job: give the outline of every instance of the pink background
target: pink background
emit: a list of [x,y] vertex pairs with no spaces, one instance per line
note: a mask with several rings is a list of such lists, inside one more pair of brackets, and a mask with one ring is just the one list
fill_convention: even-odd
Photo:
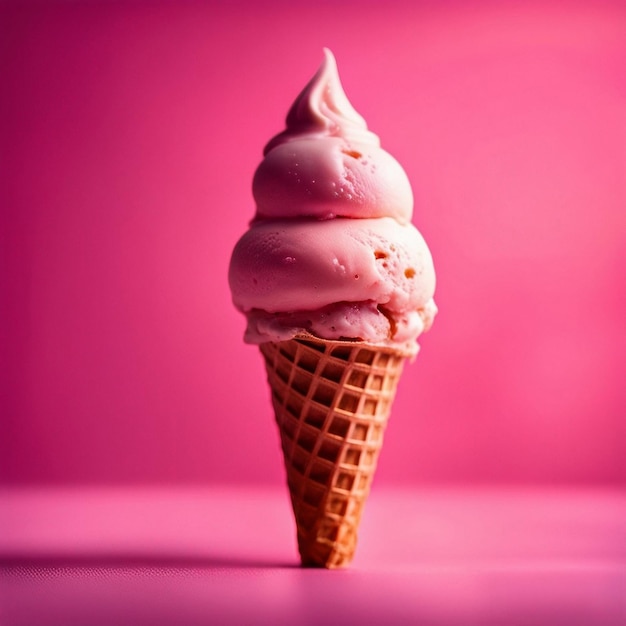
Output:
[[416,197],[415,223],[430,243],[437,266],[440,315],[415,364],[406,369],[379,466],[379,483],[624,483],[626,308],[626,3],[370,2],[239,2],[223,6],[216,2],[0,2],[0,479],[6,483],[281,483],[284,475],[258,350],[242,343],[244,320],[231,307],[226,276],[230,251],[252,215],[251,179],[265,142],[280,129],[290,103],[321,63],[323,45],[334,50],[347,96],[409,173]]

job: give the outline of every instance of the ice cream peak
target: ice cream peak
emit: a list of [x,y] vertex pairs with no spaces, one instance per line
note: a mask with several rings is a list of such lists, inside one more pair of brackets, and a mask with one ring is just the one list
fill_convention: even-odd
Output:
[[327,219],[335,217],[368,218],[390,216],[402,223],[410,222],[413,208],[413,197],[409,181],[403,169],[394,158],[381,148],[378,136],[368,130],[366,123],[348,101],[340,81],[335,60],[331,52],[326,48],[324,61],[321,67],[293,104],[286,118],[286,130],[274,137],[264,149],[264,159],[256,171],[253,182],[253,193],[257,206],[256,219],[275,218],[312,217]]
[[341,86],[333,55],[326,49],[324,63],[288,112],[286,130],[269,141],[252,183],[257,207],[255,218],[234,249],[229,270],[229,281],[235,306],[247,316],[246,342],[253,343],[285,340],[306,332],[324,339],[355,340],[398,347],[407,354],[415,354],[417,336],[429,328],[437,311],[433,300],[435,276],[432,258],[424,239],[411,223],[413,196],[407,176],[397,161],[380,147],[380,142],[349,102]]
[[325,47],[324,52],[324,61],[316,74],[300,94],[289,111],[286,120],[286,130],[275,137],[265,146],[264,155],[280,144],[295,139],[302,139],[305,135],[340,137],[347,141],[379,147],[380,143],[379,138],[367,129],[367,125],[363,117],[353,108],[344,91],[339,78],[335,59],[331,51]]

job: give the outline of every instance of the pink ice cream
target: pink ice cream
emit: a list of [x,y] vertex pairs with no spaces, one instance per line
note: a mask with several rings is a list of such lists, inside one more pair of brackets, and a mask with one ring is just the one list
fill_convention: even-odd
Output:
[[346,98],[332,53],[325,49],[325,59],[319,71],[301,93],[287,115],[286,130],[272,139],[265,148],[264,159],[254,175],[253,192],[257,207],[255,218],[233,251],[228,277],[235,306],[248,317],[245,339],[249,344],[286,340],[304,332],[326,339],[347,339],[394,346],[410,355],[417,351],[416,337],[429,328],[437,311],[434,301],[435,275],[431,254],[422,236],[411,223],[414,201],[408,178],[399,163],[380,147],[380,142]]

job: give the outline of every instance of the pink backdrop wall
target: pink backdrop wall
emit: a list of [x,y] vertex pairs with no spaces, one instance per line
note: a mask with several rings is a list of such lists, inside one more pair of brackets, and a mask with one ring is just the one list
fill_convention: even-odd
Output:
[[626,4],[617,2],[578,3],[391,2],[317,3],[315,10],[302,2],[175,3],[105,2],[0,3],[0,474],[2,482],[283,482],[281,461],[259,354],[241,341],[245,321],[231,307],[226,277],[229,253],[253,212],[250,182],[266,139],[281,129],[288,106],[321,63],[323,45],[334,51],[348,96],[408,172],[416,194],[415,222],[431,245],[437,266],[440,315],[415,364],[406,369],[376,479],[381,482],[623,482],[626,328]]

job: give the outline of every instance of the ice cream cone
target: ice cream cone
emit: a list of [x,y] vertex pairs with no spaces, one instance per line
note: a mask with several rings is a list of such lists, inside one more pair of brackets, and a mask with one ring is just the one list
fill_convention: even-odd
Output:
[[392,403],[404,361],[418,353],[417,337],[430,328],[437,310],[433,297],[436,280],[432,257],[424,239],[412,222],[413,194],[407,174],[350,103],[341,86],[333,54],[325,48],[323,64],[289,109],[284,130],[269,140],[253,179],[252,190],[256,206],[254,218],[235,246],[229,266],[229,282],[235,307],[246,316],[245,342],[260,346],[267,370],[297,528],[298,545],[303,565],[333,568],[347,565],[354,555],[361,512],[370,489]]
[[325,340],[307,335],[276,343],[266,342],[259,345],[265,361],[276,419],[279,429],[291,499],[297,527],[298,544],[302,565],[332,568],[346,566],[352,559],[356,546],[358,525],[374,474],[391,406],[406,357],[411,355],[386,346],[376,346],[359,342]]

